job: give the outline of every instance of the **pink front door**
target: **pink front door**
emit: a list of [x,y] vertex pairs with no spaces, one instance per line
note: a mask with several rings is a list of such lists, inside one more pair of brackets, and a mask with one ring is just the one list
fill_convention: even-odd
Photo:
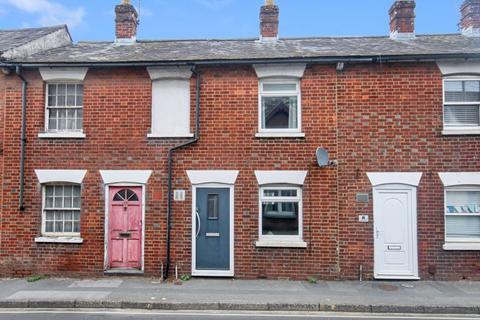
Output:
[[141,268],[142,236],[142,187],[110,187],[109,198],[110,202],[109,219],[109,241],[108,246],[109,268]]

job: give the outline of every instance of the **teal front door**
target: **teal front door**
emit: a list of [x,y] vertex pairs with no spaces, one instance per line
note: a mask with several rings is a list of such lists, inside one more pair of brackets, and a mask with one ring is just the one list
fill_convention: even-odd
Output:
[[196,188],[196,208],[194,225],[195,235],[195,252],[194,256],[195,262],[195,274],[208,276],[221,275],[230,270],[231,263],[230,252],[231,248],[230,221],[230,188]]

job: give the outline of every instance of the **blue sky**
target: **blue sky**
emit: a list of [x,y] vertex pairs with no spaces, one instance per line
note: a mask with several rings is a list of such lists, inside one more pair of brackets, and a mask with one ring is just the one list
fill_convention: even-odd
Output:
[[[141,22],[138,38],[143,39],[181,39],[204,38],[241,38],[256,37],[258,33],[258,22],[259,8],[265,0],[132,0],[133,5],[140,6]],[[280,36],[287,37],[337,35],[388,35],[388,9],[394,0],[276,0],[281,9],[280,26]],[[67,23],[75,41],[86,40],[112,40],[114,36],[114,7],[121,0],[0,0],[0,29],[42,26]],[[417,0],[417,33],[447,33],[458,32],[459,8],[463,0]]]

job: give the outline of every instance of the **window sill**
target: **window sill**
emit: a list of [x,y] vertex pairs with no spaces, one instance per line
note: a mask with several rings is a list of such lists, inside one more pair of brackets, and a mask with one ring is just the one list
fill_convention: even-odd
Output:
[[474,128],[454,128],[456,129],[451,128],[445,129],[442,131],[442,135],[480,135],[480,128],[476,127]]
[[303,138],[305,137],[305,133],[301,132],[258,132],[260,133],[256,133],[255,137],[258,138]]
[[150,133],[146,135],[148,139],[158,139],[177,138],[193,138],[194,136],[194,134],[193,133],[187,134],[168,134],[170,135],[164,134],[154,134]]
[[55,243],[74,244],[82,244],[83,242],[83,238],[77,237],[39,237],[35,238],[35,243]]
[[38,134],[38,137],[44,139],[85,139],[86,135],[82,132],[43,132]]
[[284,241],[264,240],[260,240],[255,242],[255,246],[257,247],[276,248],[305,248],[307,247],[307,243],[303,241],[297,240],[299,241]]
[[480,242],[448,242],[443,245],[443,249],[446,250],[458,250],[469,251],[480,250]]

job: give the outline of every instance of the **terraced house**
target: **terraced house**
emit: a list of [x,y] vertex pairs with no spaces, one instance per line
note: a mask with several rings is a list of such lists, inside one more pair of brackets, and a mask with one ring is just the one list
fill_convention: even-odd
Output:
[[304,279],[310,275],[325,279],[480,279],[480,0],[464,0],[458,34],[416,35],[415,30],[415,0],[397,0],[390,9],[390,35],[375,37],[330,37],[286,39],[278,36],[279,7],[269,0],[260,10],[260,36],[254,39],[145,41],[137,40],[138,14],[128,0],[116,6],[116,41],[68,43],[2,61],[1,99],[3,172],[1,192],[0,275],[50,274],[75,276],[112,274],[171,275],[175,272],[203,276]]

